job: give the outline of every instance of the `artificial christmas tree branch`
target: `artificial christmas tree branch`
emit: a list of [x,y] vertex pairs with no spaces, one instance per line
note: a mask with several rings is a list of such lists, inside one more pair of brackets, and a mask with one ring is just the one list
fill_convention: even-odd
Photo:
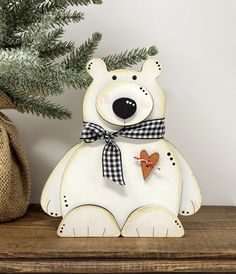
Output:
[[122,53],[111,55],[108,56],[103,58],[103,59],[107,65],[108,70],[112,70],[122,68],[129,67],[138,63],[146,59],[150,56],[155,56],[158,52],[155,46],[153,46],[147,49],[145,48],[138,49],[140,48],[138,48],[128,51],[126,51]]
[[92,34],[94,35],[90,38],[86,41],[80,46],[71,52],[71,54],[67,56],[67,57],[63,63],[65,64],[66,69],[71,68],[69,69],[74,69],[78,72],[79,72],[83,69],[84,69],[86,64],[93,55],[98,46],[100,41],[102,37],[101,33],[96,32]]
[[25,112],[43,116],[43,117],[47,117],[55,119],[61,119],[59,120],[71,118],[72,114],[71,112],[61,106],[48,101],[44,98],[36,98],[29,96],[24,96],[24,99],[22,96],[18,96],[11,92],[7,91],[6,94],[16,106],[20,112]]
[[[65,86],[70,87],[84,89],[90,84],[91,80],[85,69],[85,65],[94,54],[102,37],[101,33],[96,32],[87,40],[76,48],[72,41],[63,41],[64,26],[70,23],[75,23],[83,20],[84,16],[80,11],[71,11],[69,6],[74,6],[94,4],[102,4],[101,0],[4,0],[0,0],[0,88],[14,103],[20,112],[28,112],[45,117],[63,119],[70,118],[71,113],[64,108],[56,105],[45,99],[49,95],[58,95],[63,92]],[[116,69],[134,65],[143,60],[158,53],[154,46],[149,48],[138,48],[120,53],[103,57],[109,69]]]

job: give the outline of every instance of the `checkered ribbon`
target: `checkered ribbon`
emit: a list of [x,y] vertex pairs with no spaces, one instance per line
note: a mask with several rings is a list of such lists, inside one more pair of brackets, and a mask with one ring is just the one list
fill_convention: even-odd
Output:
[[114,139],[119,136],[135,139],[160,139],[164,138],[165,130],[164,118],[158,119],[144,121],[134,125],[126,126],[118,131],[116,132],[111,132],[107,131],[99,125],[92,123],[88,122],[84,122],[83,129],[81,134],[81,138],[87,143],[91,143],[99,139],[105,139],[106,143],[104,147],[102,156],[103,176],[108,178],[112,180],[112,181],[121,185],[125,185],[122,166],[122,161],[121,152]]

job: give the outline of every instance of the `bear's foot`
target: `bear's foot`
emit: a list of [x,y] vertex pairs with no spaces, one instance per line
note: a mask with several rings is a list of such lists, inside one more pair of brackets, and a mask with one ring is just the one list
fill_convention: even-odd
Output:
[[184,216],[188,216],[192,215],[198,211],[201,205],[198,201],[196,201],[190,200],[192,201],[181,201],[180,207],[179,210],[179,214]]
[[[49,215],[53,217],[58,217],[62,216],[61,212],[60,203],[55,200],[57,199],[51,199],[53,200],[49,200],[44,204],[43,205],[41,201],[42,206],[43,210]],[[59,198],[58,199],[59,201]]]
[[71,211],[64,217],[59,226],[57,231],[57,235],[61,237],[120,237],[120,229],[115,219],[111,213],[107,210],[99,206],[93,205],[84,205],[76,208]]
[[164,208],[157,206],[147,206],[139,208],[130,214],[121,232],[122,236],[127,237],[182,237],[184,234],[184,230],[182,225],[179,219],[172,213],[168,210]]

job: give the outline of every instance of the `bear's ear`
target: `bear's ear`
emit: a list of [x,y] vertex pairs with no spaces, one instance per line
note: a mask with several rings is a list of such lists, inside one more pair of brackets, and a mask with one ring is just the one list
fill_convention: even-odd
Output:
[[87,71],[93,79],[98,77],[102,77],[103,74],[107,72],[107,68],[105,62],[100,58],[94,58],[87,63],[86,68]]
[[158,60],[156,59],[149,59],[145,61],[142,67],[142,68],[141,72],[148,77],[156,79],[154,78],[156,78],[161,74],[162,70],[162,66]]

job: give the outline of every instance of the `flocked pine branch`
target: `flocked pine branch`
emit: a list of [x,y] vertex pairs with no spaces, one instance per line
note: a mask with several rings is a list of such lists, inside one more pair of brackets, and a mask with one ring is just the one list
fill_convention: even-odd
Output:
[[63,11],[54,12],[55,20],[55,24],[62,26],[67,25],[70,23],[77,23],[85,18],[82,12],[80,12],[76,11],[72,12],[69,10],[65,10]]
[[100,33],[96,32],[92,34],[94,35],[90,38],[86,41],[80,46],[76,49],[72,51],[70,55],[68,55],[64,62],[66,69],[70,68],[71,69],[75,70],[78,72],[85,68],[86,64],[93,55],[98,46],[100,41],[101,41],[102,36]]
[[35,54],[28,51],[24,51],[19,49],[14,49],[10,50],[0,50],[0,86],[3,90],[8,89],[15,90],[16,94],[18,89],[26,94],[32,93],[34,95],[42,94],[45,95],[55,95],[59,94],[63,92],[63,83],[66,81],[63,77],[63,72],[60,66],[56,65],[46,66],[42,66],[42,60],[35,55]]
[[65,9],[70,5],[73,6],[84,5],[86,6],[90,4],[102,4],[102,0],[48,0],[46,1],[42,1],[42,4],[41,2],[40,7],[44,10],[49,11],[57,9],[57,10],[60,9],[64,10]]
[[[30,112],[34,114],[52,118],[65,119],[69,118],[71,113],[63,107],[54,104],[46,99],[48,95],[57,95],[62,93],[65,86],[70,87],[83,89],[88,87],[91,82],[91,77],[86,73],[85,66],[89,59],[93,57],[101,39],[101,34],[96,32],[87,40],[76,48],[73,41],[63,41],[64,30],[64,26],[72,22],[78,22],[83,19],[83,14],[78,11],[72,12],[69,7],[73,6],[95,4],[101,4],[102,0],[4,0],[0,0],[0,89],[4,91],[15,104],[20,112]],[[104,57],[109,70],[131,66],[154,55],[158,52],[154,46],[148,49],[142,48]]]
[[82,5],[97,4],[102,4],[102,0],[69,0],[67,1],[71,4],[69,5]]
[[41,60],[40,60],[34,52],[28,49],[27,50],[21,49],[16,49],[12,48],[14,49],[10,49],[4,50],[6,49],[0,49],[0,72],[4,67],[1,66],[9,66],[9,68],[17,70],[22,69],[22,66],[25,66],[33,68],[36,67],[40,67]]
[[50,44],[52,45],[48,45],[48,46],[43,48],[43,46],[39,51],[39,57],[44,59],[46,61],[54,60],[56,58],[60,58],[58,57],[63,56],[68,53],[70,53],[73,49],[74,51],[74,43],[70,41],[58,41],[55,43]]
[[41,48],[39,51],[39,57],[47,61],[53,60],[57,58],[73,51],[74,49],[74,43],[71,41],[62,41],[61,39],[64,32],[63,28],[61,27],[60,27],[56,29],[49,32],[48,31],[47,37],[41,44]]
[[[63,15],[59,12],[55,13],[47,13],[43,16],[39,22],[34,24],[20,34],[21,38],[22,47],[26,48],[29,47],[34,49],[40,51],[45,47],[45,42],[49,39],[51,40],[49,35],[49,31],[53,28],[59,26],[67,24],[70,19],[69,20],[67,16],[68,16],[69,12],[67,12]],[[83,19],[83,17],[82,13],[75,13],[78,15],[74,16],[79,20]],[[61,28],[58,29],[61,30]]]
[[7,91],[6,94],[16,106],[19,111],[21,112],[25,112],[35,114],[39,116],[62,120],[71,118],[72,114],[72,113],[63,107],[46,100],[45,98],[35,98],[31,96],[24,96],[24,99],[22,96],[18,96],[15,94],[11,92]]
[[147,59],[149,56],[153,56],[157,54],[158,52],[157,47],[153,46],[149,48],[148,49],[144,48],[139,49],[139,48],[134,49],[130,51],[126,51],[122,53],[111,55],[108,56],[103,58],[103,59],[107,65],[108,69],[108,70],[112,70],[121,68],[130,67],[142,61]]

